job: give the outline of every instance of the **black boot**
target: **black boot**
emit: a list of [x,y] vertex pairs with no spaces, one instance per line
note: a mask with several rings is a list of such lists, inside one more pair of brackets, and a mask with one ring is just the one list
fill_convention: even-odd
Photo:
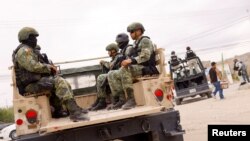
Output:
[[105,98],[99,98],[97,105],[91,109],[91,111],[95,111],[103,109],[105,109],[107,105],[106,102]]
[[134,97],[134,93],[133,89],[129,88],[127,89],[126,90],[126,91],[128,98],[127,102],[122,106],[123,111],[124,110],[127,110],[135,107],[136,105],[136,103]]
[[113,107],[114,110],[120,109],[125,103],[125,100],[123,99],[121,100],[119,100]]
[[112,104],[115,105],[119,100],[119,96],[114,96],[112,99]]
[[65,103],[66,106],[70,114],[70,119],[75,122],[83,120],[89,120],[89,116],[88,118],[87,114],[83,113],[84,110],[78,106],[74,99],[68,99],[70,100],[66,100]]
[[52,118],[63,118],[69,116],[69,112],[64,110],[55,110],[52,114]]
[[114,97],[114,103],[112,107],[110,107],[114,110],[120,109],[125,103],[126,102],[125,99],[125,94],[122,94],[118,97]]
[[127,110],[135,107],[136,105],[135,99],[133,98],[128,99],[127,101],[122,107],[123,110]]

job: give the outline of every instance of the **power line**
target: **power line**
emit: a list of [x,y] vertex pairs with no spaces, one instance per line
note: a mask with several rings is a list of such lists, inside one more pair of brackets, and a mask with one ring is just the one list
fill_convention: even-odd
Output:
[[[250,44],[250,40],[246,40],[248,41],[243,41],[231,43],[222,45],[217,45],[210,47],[199,49],[195,50],[195,52],[204,52],[213,50],[217,49],[215,50],[221,49],[230,48],[234,47],[232,48],[241,47],[249,46]],[[187,52],[182,51],[184,52],[180,52],[176,54],[182,55],[180,54],[184,54]],[[170,54],[165,55],[168,56],[170,56]]]
[[192,41],[197,39],[202,38],[211,34],[213,34],[224,30],[233,26],[234,25],[246,20],[248,20],[249,17],[247,16],[249,15],[238,18],[237,19],[232,21],[229,23],[224,24],[217,27],[214,27],[205,31],[193,35],[177,41],[175,41],[164,46],[168,46],[175,43],[179,43],[183,42]]
[[[74,18],[69,18],[67,19],[53,19],[35,20],[8,20],[10,21],[2,20],[0,22],[0,27],[3,26],[12,26],[10,27],[16,26],[19,24],[35,24],[39,26],[62,26],[76,24],[86,24],[86,21],[84,19]],[[161,20],[161,21],[165,19],[169,20],[169,18],[181,18],[197,16],[206,16],[210,14],[218,15],[225,14],[235,13],[236,12],[231,10],[234,9],[235,9],[240,12],[240,11],[242,8],[246,8],[246,6],[241,6],[243,7],[235,7],[222,9],[208,10],[192,11],[179,14],[164,15],[163,17],[159,17],[152,15],[153,16],[148,15],[144,15],[143,17],[150,18],[150,20],[154,19],[155,20]],[[92,19],[88,17],[87,16],[88,20],[87,23],[91,24],[92,23],[96,22],[96,19]],[[219,11],[221,12],[218,12]]]

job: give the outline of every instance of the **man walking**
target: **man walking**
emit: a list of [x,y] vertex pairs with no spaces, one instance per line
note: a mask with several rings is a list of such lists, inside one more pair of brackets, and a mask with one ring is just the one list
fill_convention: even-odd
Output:
[[222,77],[219,71],[216,67],[216,63],[214,62],[212,62],[211,65],[211,69],[209,70],[209,74],[210,80],[213,85],[215,88],[214,93],[213,91],[213,96],[215,97],[217,93],[218,91],[219,93],[219,95],[221,100],[224,99],[223,90],[221,87],[219,79],[222,80]]

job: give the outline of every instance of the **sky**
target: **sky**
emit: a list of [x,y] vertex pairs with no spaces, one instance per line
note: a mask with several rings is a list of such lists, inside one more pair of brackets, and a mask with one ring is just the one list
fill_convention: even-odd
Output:
[[[8,67],[12,65],[11,59],[11,55],[13,51],[19,44],[17,37],[18,32],[22,27],[29,26],[34,28],[39,32],[38,43],[42,48],[41,52],[46,52],[49,57],[55,62],[74,60],[98,57],[107,55],[105,48],[108,44],[114,42],[115,38],[118,33],[125,32],[128,25],[133,22],[141,22],[144,26],[146,30],[145,35],[149,36],[158,47],[165,48],[165,54],[169,55],[171,51],[175,50],[180,57],[184,57],[185,47],[190,46],[202,60],[220,61],[222,52],[225,58],[233,57],[250,51],[250,0],[7,0],[0,0],[0,41],[1,45],[0,50],[0,82],[6,81],[1,76],[10,74]],[[84,64],[75,64],[80,66]],[[131,39],[130,43],[134,43]]]

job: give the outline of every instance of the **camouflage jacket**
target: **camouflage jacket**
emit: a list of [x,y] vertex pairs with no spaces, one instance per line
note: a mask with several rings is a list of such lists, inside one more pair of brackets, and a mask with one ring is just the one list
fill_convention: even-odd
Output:
[[39,60],[39,56],[35,53],[34,49],[28,46],[24,45],[24,46],[20,48],[16,54],[15,58],[20,68],[22,68],[30,72],[39,73],[43,74],[44,73],[49,73],[51,72],[50,68],[48,64],[42,63]]
[[24,93],[24,88],[29,84],[37,81],[41,78],[43,74],[49,74],[51,73],[50,66],[49,64],[40,63],[38,54],[36,54],[34,49],[26,45],[22,44],[13,52],[12,58],[15,70],[16,76],[17,87],[19,88],[19,91],[21,94]]
[[[138,44],[138,46],[137,46],[140,51],[139,53],[138,51],[138,56],[134,57],[135,61],[136,59],[137,64],[139,64],[149,61],[152,53],[154,52],[154,47],[152,41],[148,38],[144,38],[140,40],[140,39],[139,39],[134,42],[134,47]],[[142,35],[141,39],[142,37],[143,37]],[[139,44],[137,43],[139,42]]]

